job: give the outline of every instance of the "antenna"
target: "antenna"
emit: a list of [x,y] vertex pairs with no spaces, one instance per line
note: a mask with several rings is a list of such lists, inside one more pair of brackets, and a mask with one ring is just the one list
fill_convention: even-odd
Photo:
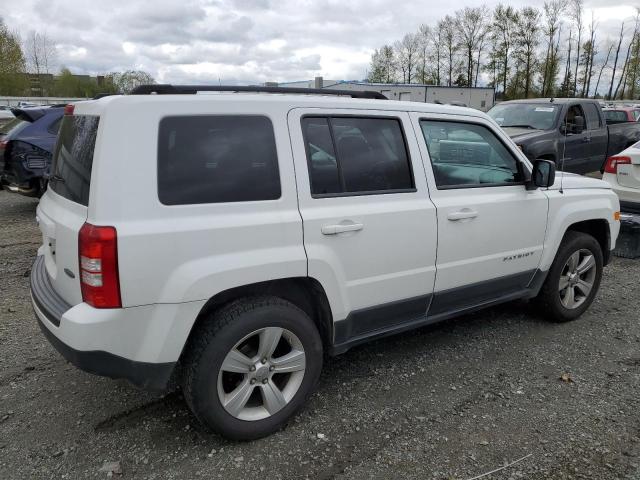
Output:
[[568,109],[566,115],[565,113],[564,120],[564,128],[563,135],[564,137],[562,149],[562,156],[561,161],[560,170],[562,174],[560,178],[560,186],[559,191],[562,195],[564,193],[563,188],[564,170],[565,154],[566,150],[567,130],[567,119]]

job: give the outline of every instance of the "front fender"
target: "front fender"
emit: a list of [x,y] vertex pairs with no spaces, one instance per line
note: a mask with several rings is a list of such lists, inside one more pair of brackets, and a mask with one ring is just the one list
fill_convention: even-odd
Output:
[[609,230],[611,242],[610,248],[614,247],[619,231],[619,222],[614,219],[614,212],[619,211],[619,202],[616,195],[610,190],[604,189],[565,189],[563,194],[553,189],[546,192],[549,199],[549,219],[543,254],[539,268],[544,271],[548,270],[551,266],[564,236],[571,226],[577,223],[590,220],[606,220]]

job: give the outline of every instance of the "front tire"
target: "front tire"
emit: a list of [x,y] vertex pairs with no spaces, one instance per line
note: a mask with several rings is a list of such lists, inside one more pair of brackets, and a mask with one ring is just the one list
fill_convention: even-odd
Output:
[[580,232],[567,232],[557,253],[548,275],[537,299],[542,310],[550,320],[557,322],[566,322],[576,319],[586,311],[595,298],[601,281],[603,269],[603,255],[600,245],[596,239],[590,235]]
[[286,423],[304,404],[315,388],[321,371],[323,354],[321,338],[314,323],[308,315],[296,306],[280,298],[262,296],[237,300],[218,310],[195,331],[187,353],[183,383],[184,396],[190,408],[201,423],[222,435],[233,440],[250,440],[266,436],[282,428]]

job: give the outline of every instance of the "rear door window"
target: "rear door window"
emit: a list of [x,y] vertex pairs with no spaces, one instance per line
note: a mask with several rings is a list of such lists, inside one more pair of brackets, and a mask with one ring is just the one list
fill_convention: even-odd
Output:
[[397,118],[337,116],[333,117],[320,117],[310,116],[302,119],[302,127],[305,140],[311,185],[313,196],[363,194],[414,191],[414,183],[404,136],[400,122]]
[[89,198],[90,184],[95,145],[99,122],[99,117],[90,115],[65,115],[62,120],[54,153],[51,174],[49,181],[50,186],[56,193],[74,202],[87,206]]
[[273,200],[280,198],[281,191],[275,138],[272,122],[265,116],[239,116],[203,115],[199,116],[175,116],[163,118],[160,123],[158,146],[158,193],[160,201],[166,205],[174,205]]

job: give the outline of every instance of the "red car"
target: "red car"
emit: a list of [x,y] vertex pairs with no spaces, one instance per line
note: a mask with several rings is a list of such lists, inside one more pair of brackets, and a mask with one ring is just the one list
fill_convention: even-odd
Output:
[[636,107],[612,107],[608,108],[604,108],[603,110],[607,123],[637,122],[640,117],[640,108]]

